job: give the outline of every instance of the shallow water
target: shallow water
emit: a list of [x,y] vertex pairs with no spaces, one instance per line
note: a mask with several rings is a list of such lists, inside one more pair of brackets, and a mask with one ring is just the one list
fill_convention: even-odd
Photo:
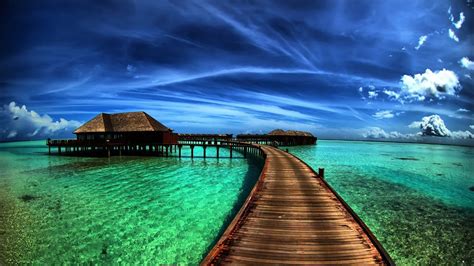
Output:
[[324,167],[326,179],[364,221],[389,253],[398,265],[438,264],[462,265],[474,265],[474,191],[469,190],[474,184],[474,148],[440,145],[369,142],[333,141],[319,140],[317,146],[288,147],[289,151],[302,159],[315,169]]
[[[34,264],[38,265],[53,264],[151,264],[198,264],[233,217],[257,179],[261,169],[261,162],[242,159],[207,159],[139,157],[81,158],[45,155],[47,151],[44,141],[0,143],[0,264]],[[183,150],[183,156],[189,155],[189,150]],[[216,151],[208,148],[208,156]],[[201,154],[197,148],[195,154]]]
[[[189,159],[143,157],[81,158],[46,155],[44,141],[7,143],[0,143],[0,264],[133,264],[197,264],[217,239],[237,210],[255,182],[262,164],[240,159]],[[474,192],[468,189],[474,185],[474,148],[437,145],[335,141],[320,140],[317,146],[289,147],[290,151],[306,161],[314,168],[325,167],[327,180],[360,216],[399,265],[430,264],[474,264]],[[216,152],[208,147],[208,157]],[[199,156],[203,151],[196,148],[195,155]],[[183,150],[184,157],[190,154],[189,150]]]

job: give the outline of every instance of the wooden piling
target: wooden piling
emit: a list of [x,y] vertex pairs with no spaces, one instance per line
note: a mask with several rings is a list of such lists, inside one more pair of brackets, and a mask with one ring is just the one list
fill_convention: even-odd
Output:
[[318,171],[318,175],[319,177],[324,179],[324,168],[319,168]]

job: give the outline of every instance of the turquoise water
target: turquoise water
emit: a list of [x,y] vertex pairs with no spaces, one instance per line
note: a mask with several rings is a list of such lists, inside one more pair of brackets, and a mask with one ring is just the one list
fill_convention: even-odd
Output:
[[[139,157],[81,158],[45,155],[47,151],[44,141],[0,143],[0,265],[17,264],[51,265],[72,264],[198,264],[233,217],[257,179],[261,169],[261,162],[242,159],[206,159]],[[208,157],[216,152],[208,147]],[[203,152],[196,149],[194,154],[199,155]],[[189,150],[183,150],[183,155],[189,154]],[[221,155],[225,155],[225,151],[221,150]]]
[[[239,208],[259,174],[262,163],[238,159],[190,159],[143,157],[81,158],[46,155],[46,148],[43,142],[0,143],[0,265],[11,264],[57,265],[62,264],[197,264],[207,252]],[[435,264],[474,265],[474,192],[468,189],[474,185],[474,148],[437,145],[334,141],[320,140],[317,146],[289,147],[290,151],[303,159],[314,168],[325,167],[327,180],[360,216],[399,265]],[[195,155],[202,156],[202,150],[196,148]],[[208,157],[216,152],[208,147]],[[190,155],[189,150],[184,150],[183,155]]]
[[474,148],[440,145],[369,142],[333,141],[320,140],[316,146],[288,147],[289,151],[302,159],[315,169],[321,167],[325,168],[326,179],[364,221],[389,253],[398,265],[425,265],[429,264],[474,265],[474,192],[469,189],[474,186]]

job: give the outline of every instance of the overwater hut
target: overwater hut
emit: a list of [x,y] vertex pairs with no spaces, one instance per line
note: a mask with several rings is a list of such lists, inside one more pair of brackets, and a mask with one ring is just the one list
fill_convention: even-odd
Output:
[[288,130],[276,129],[266,134],[241,134],[237,135],[237,140],[247,142],[265,144],[275,144],[281,146],[304,145],[312,145],[316,144],[317,139],[312,133],[304,131]]
[[168,153],[168,148],[178,144],[178,139],[177,134],[173,133],[172,129],[168,128],[145,112],[128,112],[112,114],[101,113],[75,130],[76,140],[48,140],[48,147],[58,147],[58,152],[61,153],[61,147],[64,147],[66,152],[70,152],[82,154],[109,154],[120,154],[124,153],[128,154],[157,153]]

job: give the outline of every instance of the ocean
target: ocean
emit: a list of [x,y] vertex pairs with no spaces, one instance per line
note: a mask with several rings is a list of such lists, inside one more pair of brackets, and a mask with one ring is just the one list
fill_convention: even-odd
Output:
[[[44,141],[0,143],[0,264],[177,264],[198,264],[219,237],[240,207],[259,176],[263,164],[261,160],[200,158],[115,157],[107,158],[84,158],[49,155]],[[316,146],[284,147],[316,169],[323,166],[328,181],[370,228],[398,265],[426,264],[474,264],[474,191],[469,190],[474,184],[474,148],[440,145],[320,140]],[[208,157],[215,152],[208,147]],[[183,156],[189,155],[189,150],[183,150]]]
[[[19,264],[49,265],[82,264],[198,264],[233,218],[258,178],[264,160],[194,158],[122,157],[100,158],[87,158],[56,156],[48,156],[45,141],[0,143],[0,265]],[[210,156],[216,152],[209,147],[206,153]],[[189,156],[190,151],[183,148],[183,156]],[[195,147],[195,155],[203,153]],[[221,156],[225,156],[225,151],[221,150]]]
[[474,265],[474,192],[469,189],[474,186],[474,148],[456,146],[425,144],[376,142],[319,140],[317,146],[288,147],[289,151],[302,159],[315,169],[325,168],[326,180],[345,200],[371,230],[398,265],[437,265],[441,264],[460,265]]

